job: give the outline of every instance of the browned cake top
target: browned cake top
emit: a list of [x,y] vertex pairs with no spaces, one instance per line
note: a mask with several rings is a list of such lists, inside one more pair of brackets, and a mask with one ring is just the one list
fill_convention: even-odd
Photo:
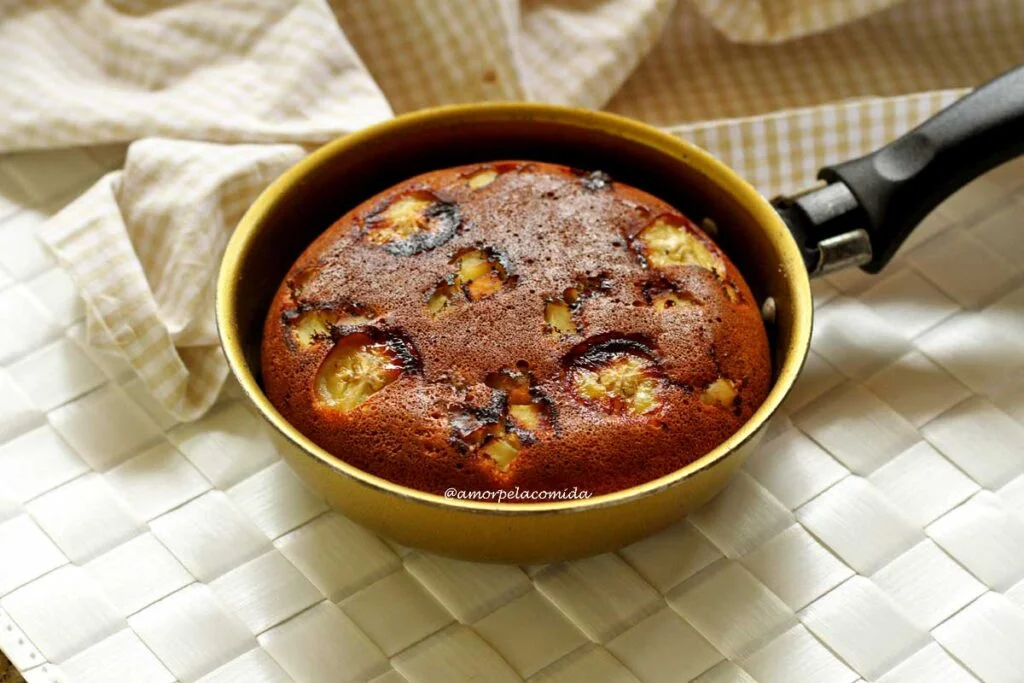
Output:
[[766,398],[771,374],[767,337],[753,296],[733,264],[698,227],[663,201],[605,176],[542,163],[508,161],[446,169],[414,177],[362,203],[323,233],[299,258],[276,293],[266,320],[262,350],[263,378],[268,397],[288,421],[327,451],[357,467],[397,483],[436,493],[448,488],[546,490],[577,487],[596,495],[635,485],[672,472],[706,453],[733,433]]

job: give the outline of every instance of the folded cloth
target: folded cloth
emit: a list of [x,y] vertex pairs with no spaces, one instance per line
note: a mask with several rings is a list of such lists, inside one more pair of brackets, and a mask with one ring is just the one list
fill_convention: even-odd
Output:
[[152,395],[179,419],[198,417],[215,399],[228,373],[219,345],[213,316],[214,284],[221,254],[233,229],[253,199],[265,186],[306,154],[301,146],[286,144],[226,144],[146,138],[130,145],[124,170],[108,174],[67,209],[57,214],[44,228],[44,236],[62,266],[74,275],[86,305],[89,343],[124,356]]
[[212,289],[221,250],[238,219],[260,190],[314,146],[398,113],[445,103],[500,99],[529,99],[611,110],[662,126],[707,148],[770,194],[809,183],[819,165],[864,152],[906,129],[983,80],[1024,60],[1024,6],[1016,0],[378,0],[191,0],[66,0],[59,3],[7,0],[0,9],[0,151],[130,142],[124,169],[106,176],[42,227],[42,237],[76,282],[86,303],[89,342],[125,357],[157,400],[179,420],[196,419],[214,402],[227,374],[213,324]]

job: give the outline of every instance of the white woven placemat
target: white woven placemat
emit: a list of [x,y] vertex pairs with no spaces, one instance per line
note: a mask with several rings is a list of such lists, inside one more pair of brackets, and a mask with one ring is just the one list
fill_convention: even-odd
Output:
[[1024,163],[998,169],[941,207],[882,277],[845,272],[814,284],[818,311],[812,354],[796,391],[763,446],[730,488],[711,505],[660,535],[613,554],[551,567],[486,566],[452,561],[390,545],[331,511],[304,489],[276,455],[277,442],[234,391],[202,422],[179,426],[159,411],[122,366],[83,347],[82,312],[71,283],[33,240],[41,220],[119,160],[115,151],[31,155],[0,160],[0,643],[29,682],[164,683],[176,680],[245,683],[378,681],[386,683],[664,681],[792,683],[1024,681]]

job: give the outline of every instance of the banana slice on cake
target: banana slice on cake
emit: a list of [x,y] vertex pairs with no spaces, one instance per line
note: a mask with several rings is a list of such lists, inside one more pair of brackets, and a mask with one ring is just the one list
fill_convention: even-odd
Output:
[[655,268],[675,266],[695,266],[713,271],[719,278],[725,278],[726,272],[723,260],[708,247],[695,230],[672,220],[670,216],[657,219],[642,230],[635,239],[635,244],[648,266]]
[[545,301],[544,317],[549,331],[563,336],[578,334],[581,326],[577,322],[576,317],[585,301],[590,297],[609,292],[612,284],[606,274],[601,274],[596,276],[581,276],[576,278],[573,285],[565,289],[560,297]]
[[318,396],[322,403],[343,413],[352,411],[376,393],[399,378],[406,369],[407,362],[394,344],[383,341],[374,341],[369,335],[359,332],[343,337],[328,354],[317,372],[316,385]]
[[506,409],[507,415],[512,424],[522,430],[534,433],[549,421],[549,404],[546,398],[537,394],[531,387],[532,380],[527,370],[507,369],[499,372],[492,373],[486,377],[485,383],[492,388],[504,392],[506,399]]
[[720,377],[714,381],[703,390],[701,397],[703,402],[710,405],[716,405],[723,408],[730,408],[734,407],[738,395],[737,386],[735,382],[729,379]]
[[499,254],[492,249],[473,248],[456,255],[454,262],[457,266],[457,278],[469,300],[474,301],[482,299],[495,293],[500,290],[508,279],[508,271]]
[[295,311],[287,318],[294,341],[301,347],[308,347],[318,342],[330,341],[331,335],[331,330],[336,327],[356,326],[370,322],[374,319],[367,310],[357,307],[342,307],[338,308],[313,308]]
[[493,435],[479,448],[480,452],[492,460],[500,471],[506,471],[519,454],[522,447],[521,441],[517,435],[503,430],[500,434]]
[[608,413],[641,416],[649,413],[662,406],[662,396],[666,383],[664,376],[657,364],[647,353],[631,342],[609,341],[591,348],[575,359],[569,371],[570,381],[577,396],[585,403],[595,406]]
[[364,239],[372,244],[380,245],[395,255],[407,256],[432,249],[443,244],[453,237],[460,224],[461,217],[458,205],[443,200],[431,192],[420,190],[403,195],[378,209],[364,220]]
[[455,266],[455,271],[447,276],[435,287],[427,298],[427,309],[432,315],[436,315],[454,303],[460,291],[467,301],[477,301],[491,296],[512,282],[509,262],[502,252],[490,247],[460,249],[452,258],[450,263]]
[[498,176],[498,172],[493,169],[484,169],[475,173],[468,178],[467,183],[468,187],[475,190],[485,187],[494,181]]

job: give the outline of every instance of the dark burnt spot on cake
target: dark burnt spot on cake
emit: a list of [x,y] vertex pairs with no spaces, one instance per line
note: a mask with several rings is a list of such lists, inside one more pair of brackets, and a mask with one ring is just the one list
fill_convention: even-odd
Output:
[[400,359],[403,369],[408,372],[417,372],[422,370],[422,359],[411,339],[402,331],[397,329],[372,326],[367,326],[359,329],[375,342],[385,344]]
[[453,439],[460,447],[463,452],[469,452],[472,448],[480,443],[486,428],[498,426],[502,419],[501,413],[487,408],[475,408],[468,406],[462,406],[462,408],[451,416],[450,423]]
[[648,338],[642,335],[611,333],[605,333],[590,338],[574,346],[566,355],[563,361],[563,366],[569,366],[579,363],[599,362],[612,355],[622,353],[628,353],[646,357],[651,359],[655,358],[654,346]]
[[363,239],[372,244],[379,245],[392,254],[398,256],[409,256],[437,248],[451,240],[461,225],[461,213],[457,204],[443,199],[430,190],[417,189],[400,195],[374,209],[363,221]]

